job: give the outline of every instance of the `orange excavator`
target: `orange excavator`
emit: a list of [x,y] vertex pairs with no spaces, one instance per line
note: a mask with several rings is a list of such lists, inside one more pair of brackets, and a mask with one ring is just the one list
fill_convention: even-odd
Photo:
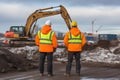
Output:
[[[53,16],[56,15],[61,14],[61,15],[65,22],[69,30],[71,28],[70,24],[72,20],[71,19],[65,7],[61,5],[60,6],[50,7],[36,10],[36,11],[31,14],[28,18],[26,22],[26,25],[24,26],[11,26],[9,31],[6,31],[5,36],[6,38],[4,42],[7,44],[12,45],[10,46],[19,45],[34,45],[34,37],[32,37],[32,35],[34,32],[34,30],[36,26],[33,26],[33,24],[35,24],[38,19],[45,17]],[[55,8],[60,8],[56,10],[52,10]]]

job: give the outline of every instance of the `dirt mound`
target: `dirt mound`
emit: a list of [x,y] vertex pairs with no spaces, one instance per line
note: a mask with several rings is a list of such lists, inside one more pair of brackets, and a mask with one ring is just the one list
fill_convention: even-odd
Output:
[[99,40],[98,42],[98,46],[103,48],[108,49],[110,46],[110,41],[106,40]]
[[120,48],[118,48],[114,50],[113,53],[116,54],[120,54]]
[[84,51],[89,50],[89,51],[93,50],[97,48],[97,45],[90,45],[86,44],[83,48]]
[[31,63],[29,62],[31,61],[29,61],[23,57],[17,54],[14,54],[7,49],[0,47],[0,72],[6,72],[12,69],[20,71],[22,70],[26,70],[32,67]]

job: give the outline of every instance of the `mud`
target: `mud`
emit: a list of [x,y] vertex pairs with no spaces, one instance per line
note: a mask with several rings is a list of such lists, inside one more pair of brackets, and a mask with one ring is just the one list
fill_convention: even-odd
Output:
[[0,47],[0,72],[6,72],[12,70],[18,70],[19,71],[26,70],[32,67],[31,62],[26,59],[23,57],[19,55],[15,54],[14,54],[7,49]]
[[63,64],[59,63],[54,63],[54,68],[53,72],[54,76],[52,77],[48,77],[47,74],[47,70],[46,72],[47,66],[48,65],[45,65],[45,69],[44,76],[40,77],[39,70],[39,69],[32,70],[25,72],[20,72],[22,73],[15,72],[2,75],[4,74],[1,74],[0,76],[0,80],[62,80],[60,79],[65,80],[119,80],[120,78],[120,73],[118,67],[117,69],[115,68],[103,67],[89,66],[89,64],[87,65],[82,64],[81,73],[81,75],[79,76],[76,75],[76,65],[73,63],[71,71],[71,73],[70,77],[68,77],[64,76],[65,71],[66,63]]

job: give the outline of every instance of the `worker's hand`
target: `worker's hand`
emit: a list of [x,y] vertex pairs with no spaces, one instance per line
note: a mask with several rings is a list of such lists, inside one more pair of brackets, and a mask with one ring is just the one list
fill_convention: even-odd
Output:
[[56,48],[55,49],[54,47],[53,52],[56,52]]

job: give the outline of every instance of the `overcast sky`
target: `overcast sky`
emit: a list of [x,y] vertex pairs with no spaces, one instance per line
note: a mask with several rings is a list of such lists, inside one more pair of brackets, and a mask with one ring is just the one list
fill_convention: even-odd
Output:
[[[67,10],[72,19],[72,20],[76,20],[78,22],[79,28],[82,32],[92,32],[92,21],[94,21],[94,23],[93,28],[95,33],[97,29],[98,31],[98,33],[119,33],[120,35],[120,0],[0,0],[0,32],[5,33],[5,31],[9,30],[10,25],[11,26],[20,25],[20,26],[22,25],[24,26],[26,22],[26,20],[30,14],[34,12],[36,10],[42,8],[50,7],[54,6],[63,5]],[[64,21],[60,15],[56,15],[58,16],[54,16],[46,18],[42,18],[38,20],[37,24],[40,28],[43,24],[44,26],[44,22],[49,19],[52,21],[53,26],[53,30],[64,32],[68,31],[68,30]],[[101,28],[99,27],[102,26]]]

